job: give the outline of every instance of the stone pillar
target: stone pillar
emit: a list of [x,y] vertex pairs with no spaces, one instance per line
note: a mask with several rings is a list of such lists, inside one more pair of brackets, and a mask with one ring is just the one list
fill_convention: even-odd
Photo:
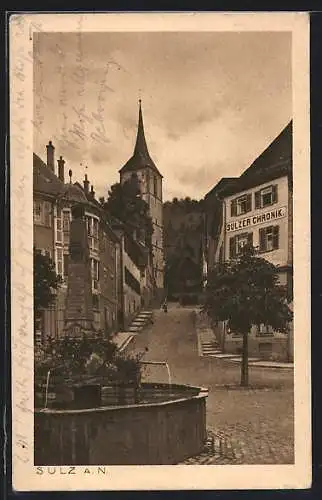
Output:
[[86,225],[84,205],[77,205],[72,208],[72,219],[70,229],[69,264],[68,267],[68,284],[66,301],[65,322],[65,334],[69,336],[80,336],[84,334],[92,336],[95,332],[93,324],[94,319],[92,293],[92,281],[87,229]]

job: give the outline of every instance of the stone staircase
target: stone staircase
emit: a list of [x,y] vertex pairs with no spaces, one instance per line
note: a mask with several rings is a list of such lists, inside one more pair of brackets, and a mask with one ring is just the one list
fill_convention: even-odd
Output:
[[137,333],[141,331],[144,327],[150,324],[153,319],[153,312],[150,310],[143,310],[138,313],[138,314],[133,321],[128,329],[129,332],[133,333]]

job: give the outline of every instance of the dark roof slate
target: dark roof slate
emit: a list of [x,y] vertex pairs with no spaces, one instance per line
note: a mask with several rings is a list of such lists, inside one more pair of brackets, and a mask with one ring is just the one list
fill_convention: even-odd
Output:
[[264,183],[285,175],[291,176],[292,172],[292,149],[293,145],[292,136],[292,121],[290,121],[282,131],[254,162],[247,168],[239,178],[236,178],[235,182],[227,186],[221,191],[221,195],[227,196],[238,193]]
[[145,137],[143,119],[142,112],[141,103],[140,101],[139,110],[139,116],[137,134],[136,142],[133,155],[127,162],[119,171],[120,173],[129,172],[135,172],[140,168],[149,167],[157,174],[162,177],[161,173],[160,173],[150,155],[148,149]]
[[47,165],[43,162],[39,156],[33,153],[33,186],[34,192],[40,192],[52,196],[57,196],[62,194],[64,190],[64,184]]

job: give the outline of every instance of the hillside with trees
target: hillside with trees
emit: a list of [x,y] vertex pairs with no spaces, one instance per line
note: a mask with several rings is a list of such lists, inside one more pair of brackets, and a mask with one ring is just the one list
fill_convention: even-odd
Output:
[[169,299],[179,299],[184,302],[196,302],[201,291],[202,287],[202,249],[203,227],[204,216],[203,215],[203,202],[191,199],[187,197],[183,199],[174,198],[171,202],[165,202],[163,208],[164,238],[165,272],[165,284]]

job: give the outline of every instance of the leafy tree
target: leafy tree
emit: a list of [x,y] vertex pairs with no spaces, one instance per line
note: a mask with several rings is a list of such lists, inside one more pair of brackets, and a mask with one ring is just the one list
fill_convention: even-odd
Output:
[[242,335],[243,339],[241,374],[241,385],[248,386],[248,335],[253,325],[270,325],[276,331],[289,333],[289,324],[292,319],[292,312],[288,305],[286,288],[278,284],[278,268],[263,258],[259,257],[256,251],[253,247],[246,246],[237,258],[230,261],[218,264],[209,275],[206,289],[204,309],[215,323],[226,320],[228,328]]
[[56,297],[56,291],[62,283],[62,278],[56,274],[54,263],[52,261],[48,256],[41,254],[40,250],[34,248],[34,316],[35,322],[41,318],[42,311],[52,305]]
[[112,216],[123,222],[128,233],[132,234],[136,232],[140,233],[141,238],[143,236],[147,245],[151,248],[152,242],[153,227],[151,218],[149,215],[149,208],[147,203],[142,199],[139,185],[139,181],[135,173],[131,178],[123,183],[117,183],[111,186],[107,200],[100,198],[101,205],[106,212]]

